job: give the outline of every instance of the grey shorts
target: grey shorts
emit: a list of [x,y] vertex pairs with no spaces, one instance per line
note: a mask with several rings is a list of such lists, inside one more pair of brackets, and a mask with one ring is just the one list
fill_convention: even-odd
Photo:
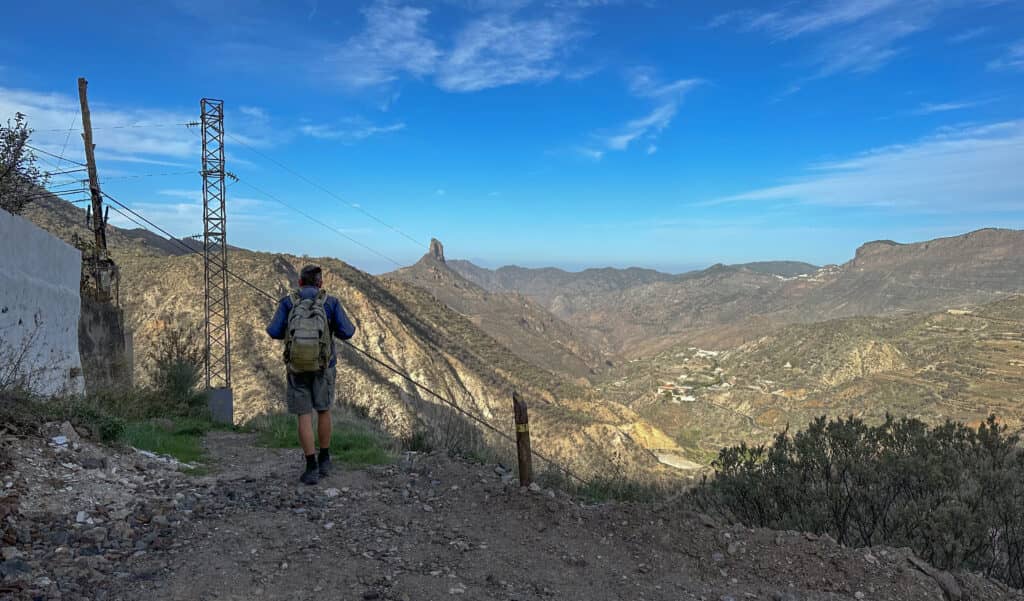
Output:
[[307,414],[315,410],[319,412],[329,410],[333,404],[335,388],[336,367],[329,367],[322,372],[316,373],[287,373],[287,403],[289,413],[300,415]]

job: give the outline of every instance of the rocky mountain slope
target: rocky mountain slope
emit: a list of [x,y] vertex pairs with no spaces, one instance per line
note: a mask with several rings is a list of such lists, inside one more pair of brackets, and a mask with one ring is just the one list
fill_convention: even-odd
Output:
[[[669,437],[660,434],[626,407],[609,407],[564,377],[519,358],[468,319],[436,300],[430,293],[392,278],[377,278],[332,258],[309,259],[236,249],[229,252],[229,268],[253,284],[256,290],[232,278],[230,290],[235,418],[239,422],[262,413],[284,410],[284,370],[280,359],[281,343],[269,339],[263,331],[277,305],[259,291],[278,299],[296,284],[298,271],[306,261],[315,261],[325,269],[325,289],[338,296],[359,329],[353,344],[445,397],[463,410],[514,438],[511,415],[511,392],[516,389],[530,402],[536,448],[583,474],[603,470],[646,477],[665,475],[668,470],[658,460],[655,451],[682,454]],[[149,233],[110,228],[110,249],[121,270],[120,296],[128,325],[134,334],[137,382],[148,382],[147,356],[155,340],[169,328],[198,327],[203,323],[203,272],[201,256],[161,252],[169,241],[153,240]],[[341,401],[361,407],[396,436],[407,438],[424,431],[441,444],[475,452],[487,450],[506,457],[514,452],[509,442],[461,415],[444,402],[346,346],[340,346],[338,394]],[[35,207],[28,216],[68,240],[84,225],[84,212],[58,199]]]
[[556,371],[574,378],[588,378],[604,366],[599,342],[590,340],[525,296],[514,293],[490,292],[466,279],[447,265],[442,244],[433,239],[429,252],[415,265],[392,272],[386,276],[420,287],[428,291],[441,302],[466,317],[520,357],[542,368]]
[[602,396],[623,402],[676,438],[679,443],[707,460],[723,445],[741,442],[767,442],[775,432],[787,427],[800,428],[818,415],[861,417],[876,423],[888,414],[917,417],[934,424],[950,419],[976,425],[993,413],[1013,428],[1024,427],[1024,407],[1021,396],[1024,380],[1024,296],[1013,296],[993,303],[931,313],[883,317],[857,317],[788,326],[737,348],[716,352],[680,346],[627,364],[600,387]]
[[838,317],[895,314],[912,311],[932,311],[968,303],[984,303],[1024,289],[1024,231],[987,229],[958,236],[910,244],[883,241],[864,244],[850,262],[808,271],[812,265],[775,262],[731,266],[717,265],[702,271],[673,276],[642,270],[588,270],[575,275],[549,269],[502,268],[493,272],[455,261],[448,262],[467,278],[491,290],[516,290],[540,303],[573,326],[606,336],[614,350],[628,357],[650,354],[682,341],[710,348],[725,348],[747,342],[784,324],[813,322]]
[[295,453],[255,447],[249,435],[214,431],[206,442],[214,473],[197,477],[177,472],[162,462],[129,451],[113,452],[83,440],[75,450],[57,447],[40,438],[0,431],[0,458],[7,460],[0,487],[0,560],[0,598],[129,601],[140,599],[296,599],[433,600],[457,598],[507,601],[648,599],[653,601],[755,599],[790,601],[983,599],[987,601],[1022,599],[1021,593],[973,574],[937,571],[905,549],[841,547],[825,536],[722,525],[675,502],[656,505],[589,504],[555,491],[521,489],[502,478],[500,467],[451,461],[443,454],[405,453],[396,464],[359,470],[340,469],[313,488],[294,485]]

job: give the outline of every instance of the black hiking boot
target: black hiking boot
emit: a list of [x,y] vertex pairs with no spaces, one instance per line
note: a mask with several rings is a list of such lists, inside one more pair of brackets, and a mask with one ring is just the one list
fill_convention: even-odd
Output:
[[319,460],[319,477],[327,477],[330,473],[332,467],[332,463],[330,457],[324,457]]
[[320,478],[320,473],[317,467],[313,466],[314,467],[307,467],[306,469],[300,478],[300,482],[309,485],[314,485],[318,483]]

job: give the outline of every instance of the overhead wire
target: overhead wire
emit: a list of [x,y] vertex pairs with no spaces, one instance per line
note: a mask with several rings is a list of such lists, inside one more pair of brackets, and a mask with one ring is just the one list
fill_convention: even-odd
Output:
[[[431,395],[444,403],[460,414],[470,419],[509,442],[516,443],[515,438],[494,426],[482,418],[460,407],[457,403],[426,385],[419,382],[398,368],[347,340],[343,340],[342,343],[372,362],[406,381],[418,389]],[[135,211],[106,192],[100,192],[104,197],[144,222],[192,254],[203,255],[201,251],[185,244],[182,240]],[[570,477],[585,485],[590,483],[556,461],[537,451],[531,449],[532,454],[543,461],[557,468]],[[279,299],[245,278],[226,268],[228,274],[277,305]],[[137,221],[131,220],[141,227],[145,227]]]
[[350,202],[334,192],[278,160],[257,149],[238,137],[225,131],[224,135],[256,154],[269,161],[290,174],[351,208],[360,212],[371,219],[410,241],[420,248],[424,248],[425,244],[397,227],[392,225],[355,203]]
[[404,265],[390,257],[361,242],[340,230],[288,203],[267,191],[260,188],[243,179],[239,178],[236,182],[248,187],[258,193],[263,195],[276,202],[294,211],[309,220],[326,228],[339,236],[376,255],[392,263],[401,269]]
[[85,163],[78,162],[50,152],[45,150],[26,143],[25,146],[35,151],[60,160],[77,165],[81,167],[88,167]]

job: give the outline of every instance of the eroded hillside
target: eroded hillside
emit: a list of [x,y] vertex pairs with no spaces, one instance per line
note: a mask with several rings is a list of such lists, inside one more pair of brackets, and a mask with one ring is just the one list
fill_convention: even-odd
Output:
[[428,253],[415,265],[395,271],[387,276],[425,289],[443,303],[465,316],[521,358],[545,369],[549,369],[574,378],[582,378],[584,382],[604,367],[602,349],[607,350],[607,342],[585,335],[553,315],[537,303],[520,294],[488,291],[464,278],[447,264],[441,243],[434,239]]
[[801,427],[818,415],[857,416],[877,423],[888,414],[918,417],[934,424],[947,418],[975,425],[993,413],[1014,428],[1024,425],[1024,296],[1015,296],[986,305],[895,317],[845,318],[807,325],[793,325],[728,351],[711,351],[682,346],[626,364],[618,375],[599,386],[603,395],[628,404],[706,460],[721,446],[742,442],[765,442],[780,429]]
[[[535,445],[579,473],[606,470],[643,477],[668,473],[653,451],[680,452],[667,437],[632,436],[651,427],[624,406],[605,410],[601,402],[567,379],[519,358],[465,317],[441,303],[425,290],[394,279],[374,277],[333,258],[308,259],[235,249],[229,253],[229,268],[254,286],[232,280],[230,289],[235,417],[238,422],[262,413],[283,410],[284,377],[280,343],[269,339],[264,330],[276,306],[263,292],[277,299],[293,287],[302,264],[315,260],[325,271],[325,289],[338,296],[359,329],[353,344],[452,401],[461,409],[511,435],[511,391],[518,390],[532,405]],[[120,298],[134,337],[137,380],[146,383],[148,376],[147,358],[154,342],[167,328],[200,327],[203,313],[203,270],[201,257],[194,254],[170,254],[169,249],[182,247],[148,233],[111,228],[110,240],[113,255],[121,270]],[[507,457],[512,451],[508,442],[461,415],[429,393],[346,346],[340,346],[338,394],[343,401],[361,407],[399,438],[425,431],[454,446],[485,447]],[[83,211],[57,200],[37,206],[29,216],[69,240],[84,224]],[[671,447],[666,449],[643,446],[653,439]]]

